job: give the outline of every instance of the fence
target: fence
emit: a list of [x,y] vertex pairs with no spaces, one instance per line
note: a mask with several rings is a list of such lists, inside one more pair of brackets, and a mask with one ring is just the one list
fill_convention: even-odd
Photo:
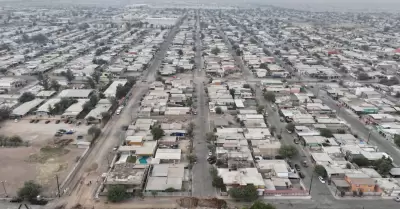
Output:
[[191,192],[153,192],[155,193],[149,192],[143,192],[143,196],[149,197],[150,196],[165,197],[169,197],[186,196],[191,196]]
[[265,196],[307,196],[309,195],[307,191],[303,190],[265,190],[264,193]]

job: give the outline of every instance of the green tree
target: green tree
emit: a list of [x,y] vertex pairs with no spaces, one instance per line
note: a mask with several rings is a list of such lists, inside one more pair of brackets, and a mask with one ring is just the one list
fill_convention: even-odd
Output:
[[253,185],[249,184],[243,187],[237,187],[231,188],[228,192],[231,197],[235,200],[240,201],[240,200],[250,202],[255,201],[258,197],[258,193],[256,187]]
[[234,97],[235,99],[235,89],[229,89],[229,92],[233,99]]
[[151,131],[154,140],[158,140],[162,138],[164,135],[164,130],[160,128],[162,127],[157,126],[155,127],[153,127]]
[[51,88],[56,91],[59,91],[61,87],[61,85],[57,82],[59,81],[53,80],[52,80],[50,85],[50,89]]
[[127,194],[125,186],[121,185],[111,185],[108,190],[107,197],[108,201],[116,203],[116,202],[120,202],[126,199],[129,195]]
[[188,160],[190,164],[191,164],[197,161],[197,156],[194,154],[188,154],[187,157]]
[[255,201],[251,207],[248,209],[276,209],[276,207],[269,203],[266,204],[260,201]]
[[320,135],[324,137],[328,137],[327,138],[333,137],[332,131],[329,129],[323,128],[325,129],[320,129]]
[[359,73],[358,76],[358,80],[368,80],[369,78],[368,74],[366,73]]
[[222,114],[223,112],[221,108],[222,107],[216,107],[215,110],[216,114]]
[[25,182],[23,187],[19,189],[17,193],[19,197],[26,200],[30,200],[34,199],[41,193],[42,189],[42,187],[38,184],[33,181],[29,181]]
[[206,139],[208,142],[215,141],[216,140],[216,136],[213,132],[210,132],[206,133]]
[[181,56],[183,56],[184,53],[183,52],[180,48],[178,51],[178,55]]
[[11,108],[4,106],[2,107],[0,107],[0,121],[2,121],[8,118],[9,118],[10,115],[12,110],[11,109]]
[[64,75],[68,81],[68,82],[72,82],[70,81],[74,80],[75,77],[73,73],[69,68],[65,73]]
[[194,129],[195,126],[193,122],[189,123],[189,124],[186,130],[187,134],[189,137],[193,137],[193,133]]
[[394,142],[399,148],[400,146],[400,135],[395,135]]
[[324,178],[327,177],[327,172],[323,166],[321,165],[316,165],[314,168],[314,172],[318,175]]
[[226,187],[224,183],[222,178],[218,176],[214,177],[213,176],[212,182],[212,186],[218,188],[224,188]]
[[31,101],[35,99],[35,95],[31,92],[25,92],[19,97],[18,101],[21,103],[23,103]]
[[93,145],[95,141],[99,136],[101,133],[101,129],[95,125],[94,125],[90,127],[87,132],[88,134],[88,135],[92,136],[91,145]]
[[212,54],[217,55],[222,51],[217,47],[216,47],[212,49],[211,52]]
[[100,72],[96,70],[97,71],[94,71],[91,75],[92,79],[98,84],[100,80],[101,72]]
[[383,156],[381,159],[375,161],[373,164],[376,171],[383,176],[387,176],[392,168],[394,167],[391,159]]
[[280,155],[286,158],[291,158],[297,155],[298,153],[298,151],[294,145],[283,145],[279,150],[279,155]]
[[290,132],[294,132],[295,128],[295,125],[293,123],[289,123],[286,125],[286,129]]
[[371,165],[371,163],[367,158],[363,157],[356,157],[352,159],[352,162],[360,167],[366,167]]
[[275,103],[276,99],[275,94],[272,92],[265,92],[264,95],[265,100],[269,101],[270,102]]
[[39,75],[38,73],[38,77],[39,85],[41,85],[44,89],[45,90],[49,90],[50,85],[49,80],[50,82],[48,75],[46,74],[40,73]]

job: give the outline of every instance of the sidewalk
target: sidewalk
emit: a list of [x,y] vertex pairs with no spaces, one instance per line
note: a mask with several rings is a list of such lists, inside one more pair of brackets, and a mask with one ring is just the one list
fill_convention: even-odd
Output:
[[163,198],[155,197],[157,198],[148,197],[150,198],[138,199],[139,198],[132,199],[122,203],[109,203],[102,201],[90,204],[90,203],[83,204],[84,207],[90,208],[94,207],[96,209],[145,209],[164,208],[162,209],[176,208],[181,207],[176,203],[177,198]]
[[327,185],[327,187],[330,192],[335,199],[340,200],[361,200],[359,201],[368,200],[380,200],[393,199],[393,197],[381,196],[364,196],[360,197],[356,196],[357,197],[349,196],[349,195],[342,197],[340,196],[340,192],[337,192],[336,196],[335,193],[335,188],[333,186],[329,185]]

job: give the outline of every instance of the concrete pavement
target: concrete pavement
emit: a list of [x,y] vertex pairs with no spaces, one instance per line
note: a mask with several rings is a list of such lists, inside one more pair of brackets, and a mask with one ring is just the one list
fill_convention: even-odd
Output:
[[207,82],[205,71],[201,68],[203,68],[204,62],[201,55],[201,51],[200,26],[199,14],[198,13],[196,18],[197,22],[196,39],[196,47],[195,62],[197,67],[194,72],[195,76],[195,81],[197,97],[197,116],[195,122],[195,134],[193,142],[194,150],[196,154],[197,158],[197,163],[192,167],[193,176],[192,185],[193,183],[192,196],[201,197],[207,197],[216,195],[216,189],[212,185],[212,179],[209,171],[211,166],[207,163],[208,151],[206,139],[206,135],[209,131],[209,118],[208,120],[209,111],[207,103],[207,97],[205,92],[204,87],[203,81]]

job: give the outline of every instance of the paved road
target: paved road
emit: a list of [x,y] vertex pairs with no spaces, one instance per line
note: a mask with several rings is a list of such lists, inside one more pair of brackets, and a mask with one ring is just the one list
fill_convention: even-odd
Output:
[[[367,140],[369,135],[370,131],[363,123],[359,121],[358,117],[348,113],[349,109],[348,111],[345,107],[339,108],[336,104],[338,103],[327,95],[326,91],[324,91],[317,87],[308,89],[316,95],[318,95],[318,98],[322,100],[326,105],[335,110],[337,110],[337,115],[341,118],[345,120],[351,127],[352,131],[365,140]],[[379,150],[385,152],[391,156],[393,160],[396,165],[400,165],[400,154],[399,149],[394,146],[394,144],[387,140],[377,133],[371,130],[371,132],[369,143],[377,146]]]
[[203,69],[204,62],[201,55],[201,51],[200,26],[199,14],[197,13],[196,17],[197,21],[196,40],[196,49],[195,60],[197,68],[195,70],[195,81],[197,97],[197,116],[195,122],[195,134],[193,143],[194,147],[194,151],[196,154],[198,159],[192,170],[193,172],[193,184],[192,195],[197,197],[201,197],[216,196],[216,189],[212,186],[211,177],[209,172],[210,166],[207,161],[208,151],[206,139],[206,135],[209,131],[209,118],[208,120],[209,111],[207,103],[207,99],[204,87],[203,81],[206,81],[205,71]]
[[[273,203],[277,206],[278,209],[287,209],[291,208],[302,209],[310,209],[315,208],[324,209],[322,208],[331,209],[365,209],[369,208],[373,209],[378,208],[388,208],[397,207],[400,205],[392,200],[369,200],[364,198],[360,199],[342,200],[338,200],[333,197],[326,185],[321,183],[317,178],[317,176],[313,176],[313,167],[311,166],[307,168],[301,166],[301,170],[306,176],[303,180],[305,186],[308,190],[311,184],[311,192],[312,200],[264,200]],[[309,154],[299,145],[295,144],[293,140],[294,136],[286,131],[286,123],[281,122],[279,114],[271,108],[271,104],[265,101],[263,97],[263,93],[259,87],[253,86],[256,91],[256,97],[260,104],[264,106],[269,115],[267,120],[269,124],[273,124],[277,129],[277,133],[282,135],[281,143],[284,145],[293,145],[297,147],[299,151],[299,155],[292,159],[292,162],[301,165],[301,161],[306,160],[310,162]],[[234,58],[237,65],[241,68],[246,80],[251,81],[257,80],[251,72],[243,62],[241,58],[237,56],[235,52],[231,49],[231,53]],[[219,25],[217,25],[220,35],[224,38],[225,42],[229,43],[224,33],[220,29]],[[277,57],[277,63],[283,63]],[[365,128],[361,123],[360,125]],[[392,154],[388,152],[388,154]]]
[[[120,144],[120,135],[122,132],[121,127],[132,122],[132,119],[135,118],[136,111],[139,107],[140,103],[139,104],[140,99],[147,91],[149,87],[147,83],[138,83],[130,91],[132,94],[128,100],[122,114],[113,116],[103,129],[101,135],[95,144],[91,149],[86,160],[84,161],[82,166],[78,171],[76,175],[72,176],[66,186],[73,190],[70,197],[66,197],[69,205],[73,205],[78,202],[90,201],[98,186],[94,184],[90,187],[80,186],[74,187],[82,180],[85,182],[85,177],[88,177],[94,173],[96,177],[107,171],[109,158],[112,154],[111,151],[113,147]],[[153,61],[145,73],[144,78],[149,82],[154,81],[157,69],[159,68],[162,60],[163,59],[170,44],[177,32],[181,21],[179,21],[178,25],[173,28],[164,42],[161,46]],[[86,171],[94,164],[100,165],[97,170],[91,173]]]

